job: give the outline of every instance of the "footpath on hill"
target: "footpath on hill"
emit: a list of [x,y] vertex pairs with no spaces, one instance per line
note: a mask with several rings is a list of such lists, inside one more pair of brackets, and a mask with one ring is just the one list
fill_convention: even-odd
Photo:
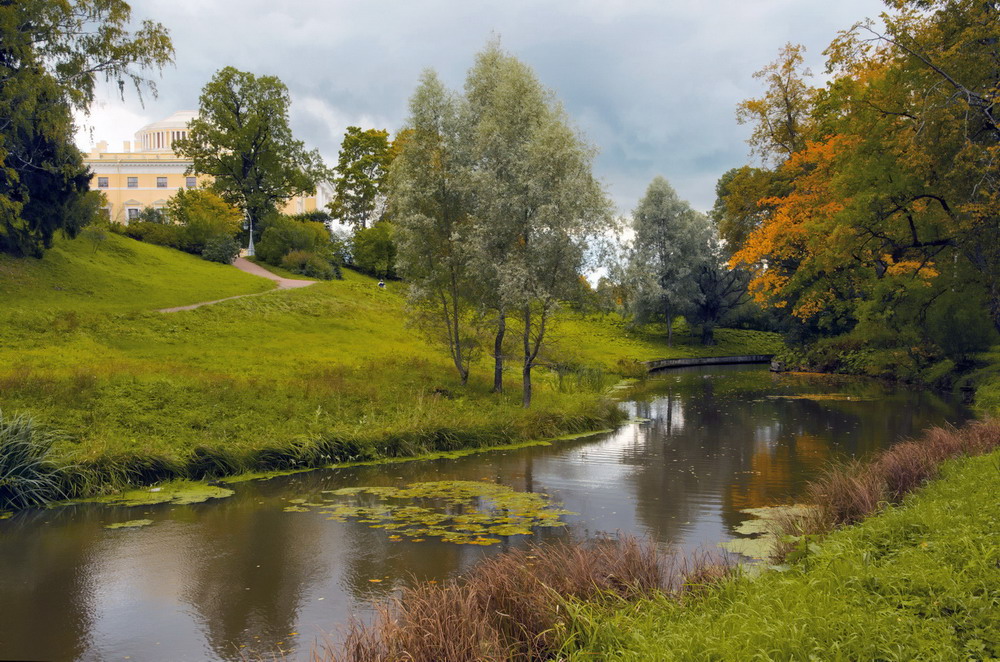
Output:
[[[274,289],[281,290],[300,288],[312,285],[317,281],[293,279],[281,277],[242,257],[238,257],[233,263],[234,267],[249,274],[265,278],[274,281],[278,286]],[[158,312],[169,313],[195,309],[200,307],[249,296],[257,296],[268,292],[238,295],[215,300],[181,306],[159,309]]]

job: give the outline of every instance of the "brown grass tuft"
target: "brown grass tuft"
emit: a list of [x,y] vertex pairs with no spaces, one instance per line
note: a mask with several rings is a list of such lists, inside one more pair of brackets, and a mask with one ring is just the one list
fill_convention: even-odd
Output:
[[403,590],[400,595],[379,606],[372,624],[352,623],[342,646],[327,647],[315,658],[345,662],[388,662],[529,661],[553,659],[571,628],[568,600],[629,600],[663,591],[675,594],[700,590],[732,575],[732,568],[717,556],[706,554],[681,562],[676,555],[662,552],[653,542],[626,537],[617,540],[603,539],[584,544],[565,542],[540,545],[499,555],[479,563],[464,579],[440,585],[422,584]]
[[[954,457],[985,454],[1000,447],[1000,419],[970,422],[959,430],[953,427],[933,428],[923,433],[919,439],[902,442],[882,452],[869,462],[852,462],[833,467],[808,486],[809,499],[819,508],[805,518],[790,517],[776,523],[780,539],[826,533],[838,526],[855,523],[877,512],[886,505],[900,502],[905,496],[936,476],[943,462]],[[783,560],[796,544],[784,539],[775,554],[775,560]]]

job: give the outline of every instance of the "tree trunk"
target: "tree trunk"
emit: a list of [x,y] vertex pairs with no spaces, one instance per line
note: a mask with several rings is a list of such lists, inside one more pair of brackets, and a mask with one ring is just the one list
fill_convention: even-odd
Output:
[[706,346],[715,345],[714,334],[714,325],[706,322],[702,327],[702,344]]
[[672,347],[672,318],[669,303],[666,308],[666,320],[668,335],[668,347]]
[[506,329],[506,317],[504,311],[500,311],[494,346],[494,359],[495,359],[493,392],[498,393],[503,393],[503,342]]
[[526,306],[524,312],[524,326],[523,339],[524,361],[522,370],[523,392],[522,404],[524,408],[529,408],[531,403],[532,394],[531,377],[532,360],[530,339],[531,325],[531,313],[530,306]]

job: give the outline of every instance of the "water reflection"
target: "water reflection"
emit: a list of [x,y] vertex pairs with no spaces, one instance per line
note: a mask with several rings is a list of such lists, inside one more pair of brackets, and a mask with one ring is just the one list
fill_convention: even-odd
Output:
[[[386,532],[356,521],[335,522],[318,512],[284,512],[292,499],[318,500],[323,491],[353,486],[394,486],[433,480],[492,480],[522,491],[545,492],[575,514],[566,517],[566,529],[539,529],[535,539],[631,532],[689,548],[723,540],[742,518],[741,509],[797,499],[806,481],[834,457],[863,455],[935,423],[961,421],[968,413],[930,394],[891,390],[874,383],[771,374],[757,368],[678,371],[663,376],[649,396],[627,405],[640,421],[600,437],[458,459],[323,471],[236,485],[237,494],[229,499],[190,506],[162,506],[133,509],[82,506],[24,513],[0,524],[0,646],[0,659],[117,659],[172,660],[239,659],[240,652],[285,650],[291,660],[309,653],[313,640],[405,581],[439,580],[459,574],[484,556],[525,542],[526,536],[511,537],[490,548],[454,545],[434,540],[392,542]],[[103,525],[139,517],[151,518],[155,524],[138,530],[107,530]]]

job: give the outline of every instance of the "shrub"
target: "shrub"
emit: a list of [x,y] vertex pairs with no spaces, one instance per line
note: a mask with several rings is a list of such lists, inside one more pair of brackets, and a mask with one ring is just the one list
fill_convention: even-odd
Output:
[[280,266],[292,272],[319,279],[328,280],[340,277],[339,266],[332,264],[326,258],[314,252],[297,250],[288,253],[281,260]]
[[393,225],[386,221],[382,221],[369,228],[359,230],[353,235],[351,252],[352,266],[365,273],[382,278],[396,278],[395,270],[396,248],[393,239]]
[[256,253],[259,258],[271,264],[280,265],[284,256],[294,251],[303,251],[316,253],[325,251],[330,245],[330,234],[323,223],[315,222],[302,222],[283,216],[275,219],[265,228],[260,240],[256,246]]
[[207,240],[201,253],[202,259],[225,264],[231,264],[239,254],[240,250],[240,246],[234,237],[230,236],[216,236]]
[[182,228],[180,234],[179,248],[192,253],[202,253],[208,242],[217,237],[234,237],[240,230],[242,220],[240,212],[208,190],[181,190],[168,202],[167,213],[172,221]]
[[180,248],[183,242],[183,228],[177,225],[157,223],[157,222],[139,221],[128,224],[120,229],[121,233],[131,238],[148,243],[175,248]]
[[0,509],[36,507],[68,496],[65,486],[65,470],[51,460],[51,446],[62,437],[57,433],[40,429],[30,417],[21,415],[6,419],[0,411]]

